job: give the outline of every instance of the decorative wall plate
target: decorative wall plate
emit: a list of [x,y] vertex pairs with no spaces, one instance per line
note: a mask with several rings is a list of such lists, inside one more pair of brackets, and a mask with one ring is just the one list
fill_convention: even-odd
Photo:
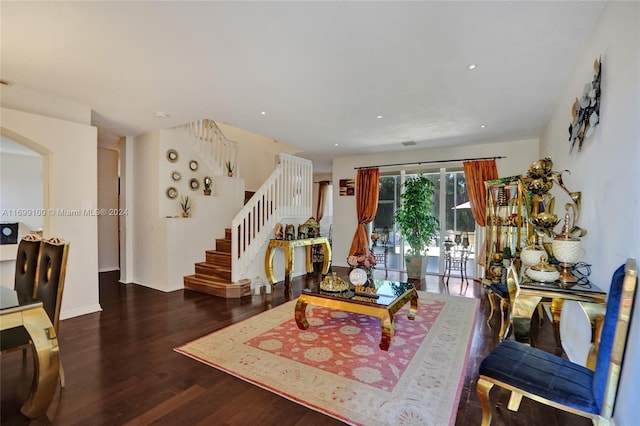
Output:
[[172,171],[171,176],[172,180],[176,182],[180,181],[182,177],[180,173],[177,171]]
[[194,160],[191,160],[189,164],[189,166],[190,170],[195,171],[198,169],[198,162]]
[[193,178],[190,181],[190,188],[195,191],[199,189],[200,184],[198,180],[199,179]]
[[169,149],[166,154],[167,160],[172,163],[178,162],[177,161],[179,157],[178,152],[174,149]]
[[169,199],[173,199],[177,198],[178,194],[178,192],[176,188],[174,187],[168,187],[166,191],[166,195]]
[[208,176],[205,176],[203,179],[203,185],[204,183],[205,187],[207,186],[211,186],[212,184],[212,178]]

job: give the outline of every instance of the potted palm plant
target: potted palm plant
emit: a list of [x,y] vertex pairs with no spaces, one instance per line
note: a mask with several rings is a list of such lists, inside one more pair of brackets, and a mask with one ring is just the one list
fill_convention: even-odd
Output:
[[234,176],[233,175],[233,171],[234,169],[230,161],[227,161],[225,165],[227,171],[227,175],[230,177]]
[[181,196],[180,204],[182,211],[182,215],[185,219],[189,217],[189,212],[191,207],[191,203],[189,197],[187,196]]
[[427,249],[432,239],[438,235],[439,229],[439,219],[433,215],[433,203],[434,185],[425,175],[420,174],[409,178],[403,184],[404,191],[401,195],[401,206],[396,212],[394,218],[401,233],[410,247],[405,259],[407,268],[408,277],[412,279],[420,279],[425,276],[428,258],[426,255]]

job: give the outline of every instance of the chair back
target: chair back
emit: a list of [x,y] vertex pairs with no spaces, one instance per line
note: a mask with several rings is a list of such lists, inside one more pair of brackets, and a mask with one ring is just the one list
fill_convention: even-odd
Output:
[[513,304],[518,296],[520,292],[520,287],[519,283],[518,274],[513,263],[509,267],[507,271],[507,288],[509,296],[510,305],[513,307]]
[[51,238],[42,241],[40,251],[36,276],[36,286],[34,292],[34,297],[43,302],[43,307],[50,319],[55,329],[58,330],[58,324],[66,271],[66,266],[69,246],[68,242],[58,238]]
[[593,390],[595,399],[600,409],[601,416],[608,418],[612,416],[627,337],[637,283],[637,267],[635,259],[628,259],[625,265],[621,266],[614,272],[608,298],[606,312],[601,332],[601,336],[593,382]]
[[33,297],[38,259],[41,243],[41,238],[35,234],[28,234],[19,241],[16,257],[14,288],[20,295],[27,295]]

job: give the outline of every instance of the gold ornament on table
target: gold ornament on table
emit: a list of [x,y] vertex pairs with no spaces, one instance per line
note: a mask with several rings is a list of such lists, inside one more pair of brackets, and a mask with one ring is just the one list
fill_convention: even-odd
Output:
[[549,192],[555,184],[571,197],[571,202],[565,203],[565,209],[573,212],[573,223],[566,232],[569,236],[581,237],[586,235],[587,231],[577,226],[581,208],[581,192],[573,192],[568,190],[563,181],[562,176],[564,172],[571,173],[567,169],[560,172],[552,171],[553,163],[550,157],[546,157],[533,163],[528,170],[526,177],[522,179],[525,187],[531,195],[527,206],[529,221],[538,235],[543,237],[542,244],[549,255],[553,255],[552,242],[555,236],[553,230],[560,220],[554,212],[555,198]]
[[375,287],[371,287],[366,285],[355,285],[354,288],[355,293],[366,295],[373,297],[373,296],[377,296],[377,290]]
[[579,238],[571,236],[570,231],[569,220],[570,216],[567,210],[564,220],[563,232],[554,238],[552,242],[552,248],[554,257],[560,262],[561,269],[559,279],[559,285],[566,288],[571,287],[577,283],[577,279],[572,275],[571,270],[572,265],[579,261],[581,250],[581,243]]
[[334,271],[331,276],[326,276],[320,284],[320,290],[330,292],[341,292],[345,291],[349,289],[349,283],[342,279],[338,277]]
[[539,263],[535,265],[530,267],[526,272],[527,276],[536,282],[549,283],[554,282],[558,279],[560,274],[557,269],[553,266],[548,264],[545,256],[541,256]]

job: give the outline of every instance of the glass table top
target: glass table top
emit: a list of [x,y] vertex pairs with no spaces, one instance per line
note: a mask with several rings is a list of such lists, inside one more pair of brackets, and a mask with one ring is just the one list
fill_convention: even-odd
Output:
[[12,308],[29,306],[33,304],[39,304],[40,302],[28,296],[24,296],[20,295],[14,290],[0,285],[0,310],[4,311]]
[[541,289],[548,290],[552,290],[559,293],[582,293],[603,294],[607,293],[594,284],[590,283],[586,284],[576,284],[568,288],[560,287],[558,283],[527,282],[520,282],[520,289],[527,289],[536,290]]
[[401,296],[409,290],[414,288],[412,284],[407,283],[383,280],[372,280],[376,290],[375,295],[360,293],[356,293],[353,284],[348,290],[341,292],[328,292],[320,290],[319,285],[311,289],[302,289],[303,294],[310,294],[316,296],[341,300],[349,300],[354,302],[382,306],[389,306]]

